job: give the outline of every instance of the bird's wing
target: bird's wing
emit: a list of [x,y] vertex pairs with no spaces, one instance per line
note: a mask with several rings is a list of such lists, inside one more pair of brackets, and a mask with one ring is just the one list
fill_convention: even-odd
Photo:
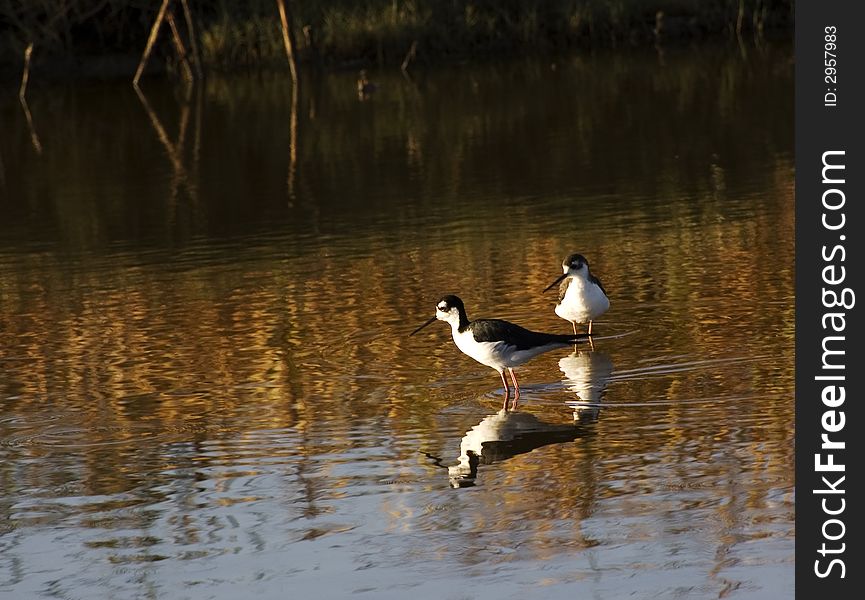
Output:
[[600,288],[604,294],[604,295],[608,295],[601,282],[596,276],[590,274],[590,280]]
[[571,281],[571,277],[567,277],[559,284],[558,302],[561,303],[564,299],[569,285]]
[[513,345],[510,341],[515,331],[522,329],[518,326],[509,322],[497,319],[477,319],[471,323],[471,329],[475,342],[503,342],[509,345]]
[[551,343],[573,343],[574,336],[567,334],[553,334],[531,331],[510,322],[497,319],[480,319],[472,322],[472,333],[476,342],[500,342],[519,350],[523,350]]

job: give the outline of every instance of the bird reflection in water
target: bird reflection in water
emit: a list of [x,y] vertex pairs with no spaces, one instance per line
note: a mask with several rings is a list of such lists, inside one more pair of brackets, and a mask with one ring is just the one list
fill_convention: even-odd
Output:
[[[489,465],[550,444],[570,442],[593,431],[592,425],[598,418],[603,397],[613,373],[613,363],[607,354],[599,350],[580,349],[561,359],[559,366],[564,375],[563,382],[567,390],[576,394],[577,398],[566,403],[573,411],[573,423],[551,423],[543,421],[531,413],[503,409],[486,417],[468,431],[461,441],[459,463],[448,467],[450,484],[456,488],[475,486],[479,465]],[[436,459],[437,466],[444,467],[440,460]]]
[[559,360],[560,369],[564,375],[563,382],[566,388],[577,395],[577,400],[572,400],[566,403],[574,410],[574,419],[578,422],[591,422],[597,420],[604,394],[613,373],[613,364],[609,357],[606,353],[596,350],[580,349]]
[[479,465],[486,465],[502,461],[519,454],[525,453],[549,444],[570,442],[586,433],[586,429],[579,423],[560,424],[544,422],[532,414],[502,409],[497,413],[487,416],[477,425],[471,428],[461,440],[459,461],[457,465],[448,467],[450,483],[454,488],[474,486]]

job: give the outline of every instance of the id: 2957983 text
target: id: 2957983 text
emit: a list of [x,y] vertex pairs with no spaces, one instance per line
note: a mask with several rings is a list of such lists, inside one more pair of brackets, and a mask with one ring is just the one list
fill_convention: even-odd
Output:
[[826,85],[826,91],[824,95],[824,106],[829,107],[837,106],[837,80],[838,76],[837,61],[837,27],[833,25],[824,27],[824,82]]

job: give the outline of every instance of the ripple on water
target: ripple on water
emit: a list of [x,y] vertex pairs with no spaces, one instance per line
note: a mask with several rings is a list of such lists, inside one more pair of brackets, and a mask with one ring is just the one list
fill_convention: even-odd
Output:
[[[154,80],[144,92],[169,131],[186,134],[185,183],[178,180],[137,97],[58,89],[65,111],[33,110],[39,135],[77,140],[72,162],[49,138],[36,161],[22,120],[1,140],[10,202],[0,204],[0,588],[16,597],[158,597],[223,598],[297,596],[437,597],[457,590],[483,596],[572,597],[574,589],[599,597],[760,597],[791,590],[793,545],[792,151],[789,56],[767,44],[755,53],[675,55],[583,56],[545,64],[467,66],[424,75],[423,94],[396,73],[375,102],[359,103],[337,73],[300,96],[298,164],[287,184],[287,81],[267,76],[211,81],[191,103]],[[459,293],[475,317],[498,316],[538,330],[567,332],[571,327],[552,312],[555,293],[540,293],[558,273],[560,258],[576,250],[588,256],[611,296],[611,309],[596,322],[594,348],[562,348],[520,367],[523,398],[517,411],[501,415],[501,384],[493,371],[458,353],[444,325],[409,338],[442,293]],[[622,114],[640,125],[645,143],[620,143]],[[719,90],[702,84],[720,66],[728,85]],[[622,83],[642,93],[638,102],[623,101]],[[114,124],[111,137],[75,135]],[[76,169],[82,160],[111,168]],[[573,103],[583,93],[598,101]]]

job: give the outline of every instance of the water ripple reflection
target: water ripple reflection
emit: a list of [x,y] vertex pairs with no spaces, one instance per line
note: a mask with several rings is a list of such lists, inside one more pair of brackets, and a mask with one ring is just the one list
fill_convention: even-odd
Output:
[[[303,87],[294,156],[289,147],[289,84],[276,75],[208,79],[192,103],[153,82],[147,99],[170,131],[186,111],[198,113],[200,145],[184,145],[185,185],[173,186],[175,171],[137,97],[125,88],[75,86],[31,102],[45,139],[43,156],[33,159],[25,129],[12,118],[0,142],[7,178],[0,203],[0,592],[19,598],[282,598],[287,589],[301,596],[438,597],[573,597],[761,597],[793,593],[793,175],[789,51],[769,45],[746,58],[723,50],[670,52],[662,69],[656,55],[563,57],[554,72],[544,60],[432,70],[414,84],[383,73],[376,100],[359,105],[347,73],[330,73]],[[502,317],[533,329],[566,332],[571,327],[553,314],[554,294],[542,294],[567,253],[586,254],[611,296],[611,308],[594,326],[594,346],[550,352],[520,368],[520,410],[500,413],[502,388],[490,371],[458,352],[444,327],[409,338],[443,293],[458,293],[480,317]],[[112,136],[82,135],[110,125]]]

